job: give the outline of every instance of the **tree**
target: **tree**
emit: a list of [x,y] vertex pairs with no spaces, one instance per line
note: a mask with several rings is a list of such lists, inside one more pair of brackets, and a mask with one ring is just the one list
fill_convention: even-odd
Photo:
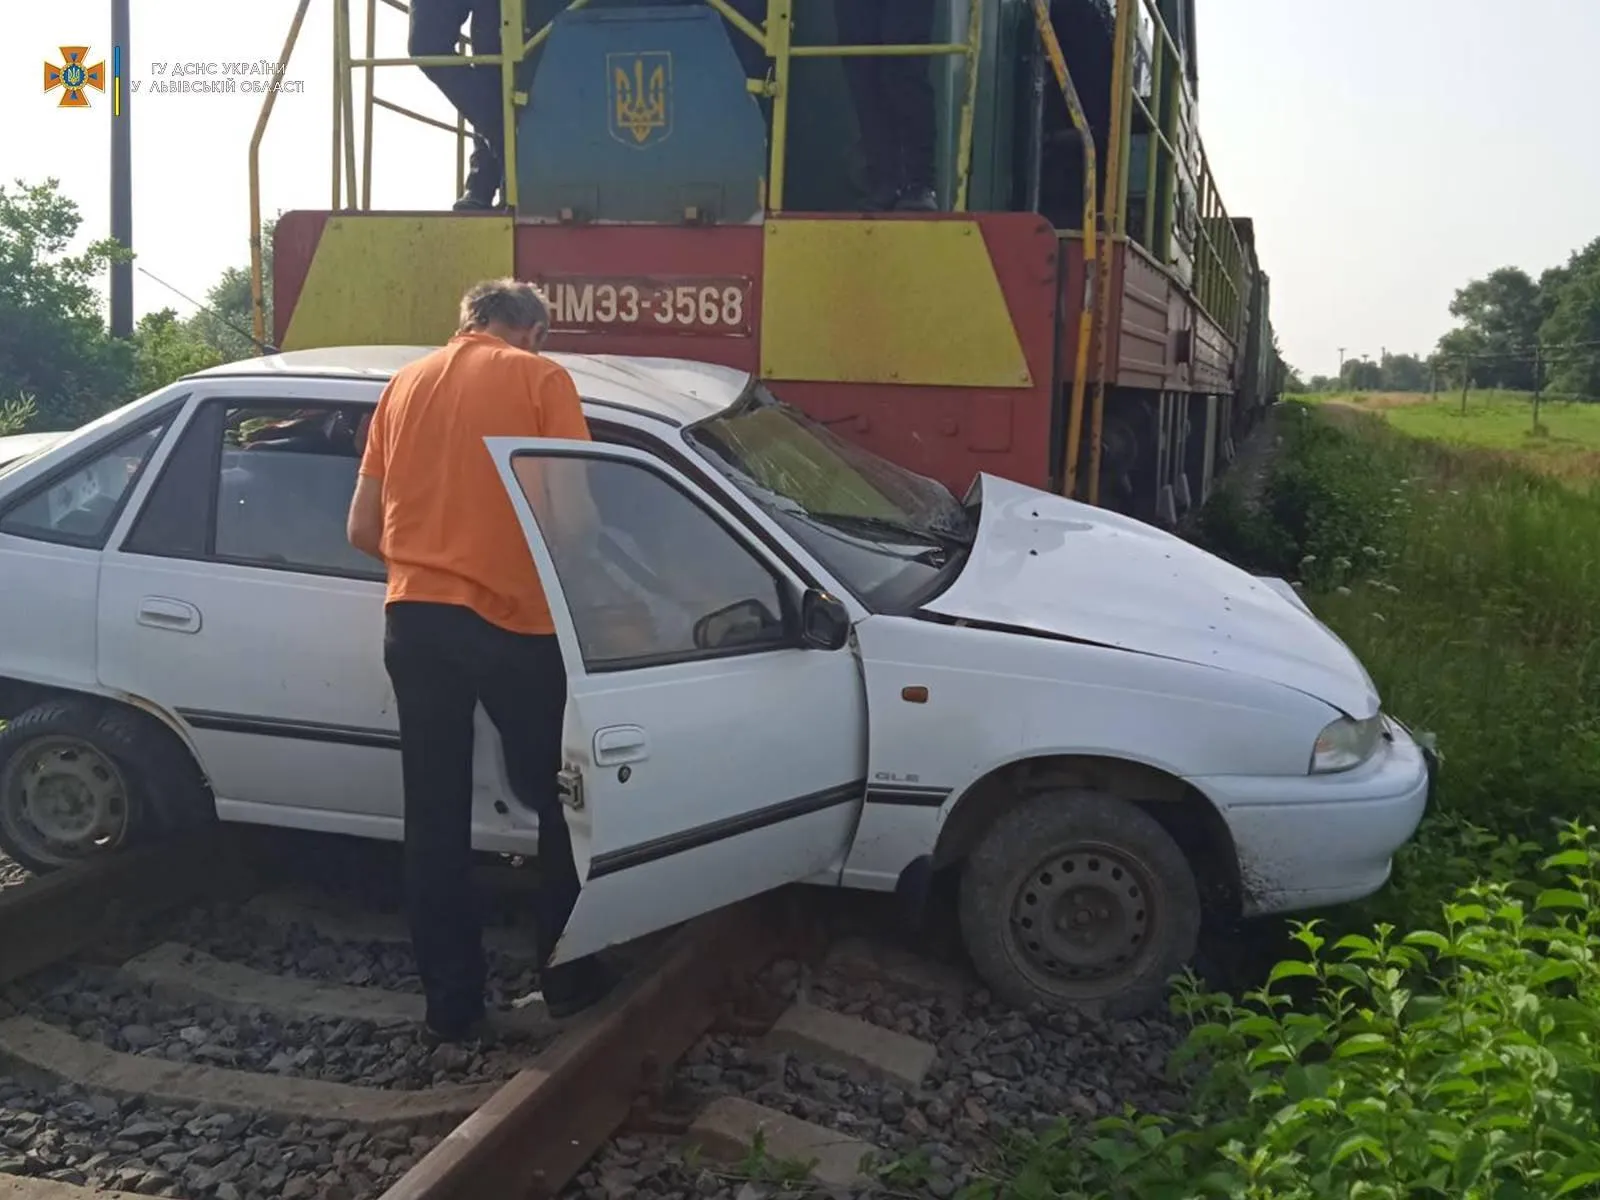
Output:
[[1382,378],[1381,386],[1385,391],[1404,392],[1420,392],[1428,390],[1430,376],[1428,366],[1416,356],[1407,354],[1389,355],[1385,354],[1380,365]]
[[1483,279],[1473,280],[1457,292],[1449,308],[1462,325],[1440,339],[1438,354],[1458,380],[1466,372],[1481,386],[1531,390],[1535,383],[1534,352],[1544,317],[1540,286],[1521,268],[1502,267]]
[[[253,313],[250,269],[246,267],[228,267],[206,294],[205,307],[191,318],[187,325],[195,338],[216,352],[222,362],[258,356],[262,351],[253,340]],[[268,343],[273,339],[273,316],[271,290],[273,243],[276,218],[262,222],[262,268],[266,323],[265,334]]]
[[1354,391],[1368,391],[1381,390],[1384,386],[1382,367],[1368,359],[1350,359],[1343,364],[1341,376],[1341,385],[1344,389]]
[[180,322],[174,309],[166,308],[140,318],[134,337],[134,387],[137,394],[144,395],[157,390],[185,375],[220,363],[223,359],[216,350],[198,339],[185,323]]
[[110,262],[127,253],[108,239],[96,242],[77,256],[66,253],[83,221],[75,203],[60,193],[58,180],[51,178],[36,186],[19,181],[11,189],[0,185],[0,399],[31,397],[36,412],[30,423],[43,428],[71,428],[129,399],[133,347],[107,336],[97,284]]
[[1554,391],[1590,397],[1600,397],[1600,239],[1596,239],[1582,250],[1574,254],[1565,267],[1548,270],[1541,280],[1548,287],[1547,314],[1540,332],[1549,363],[1547,374],[1549,387]]
[[1330,376],[1318,374],[1312,376],[1307,383],[1307,389],[1312,393],[1320,394],[1335,392],[1338,388],[1338,380]]

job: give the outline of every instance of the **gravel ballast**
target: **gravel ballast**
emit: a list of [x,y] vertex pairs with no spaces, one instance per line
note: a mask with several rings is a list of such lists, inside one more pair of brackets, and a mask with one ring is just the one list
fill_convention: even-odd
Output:
[[779,962],[762,979],[762,989],[782,1000],[806,1002],[932,1043],[939,1052],[921,1087],[915,1090],[856,1077],[839,1067],[763,1047],[759,1038],[713,1035],[701,1040],[680,1065],[673,1080],[674,1106],[693,1111],[715,1096],[735,1095],[880,1148],[887,1173],[877,1185],[840,1189],[780,1179],[742,1179],[733,1167],[685,1161],[680,1144],[627,1138],[615,1139],[564,1194],[589,1200],[610,1200],[617,1195],[704,1197],[708,1200],[772,1200],[785,1195],[952,1197],[995,1162],[998,1147],[1013,1134],[1042,1133],[1063,1120],[1076,1127],[1121,1112],[1129,1103],[1146,1112],[1174,1111],[1182,1105],[1180,1086],[1166,1078],[1167,1058],[1182,1035],[1165,1017],[1105,1023],[1070,1013],[1022,1013],[997,1003],[979,986],[939,996],[825,971],[810,979],[796,962]]
[[44,1094],[0,1075],[0,1173],[40,1177],[71,1184],[189,1200],[362,1200],[381,1195],[436,1142],[399,1127],[368,1133],[339,1122],[293,1122],[195,1109],[148,1107],[137,1101],[122,1102],[67,1086]]
[[[347,942],[324,937],[303,923],[284,928],[231,905],[220,904],[193,910],[180,920],[164,925],[167,940],[180,942],[220,959],[274,974],[361,987],[376,987],[391,991],[420,993],[421,987],[410,945],[396,942]],[[537,963],[531,958],[518,959],[491,949],[485,951],[488,973],[485,996],[490,1007],[508,1007],[538,988]]]
[[48,989],[40,988],[19,1005],[23,1011],[116,1051],[182,1062],[370,1087],[416,1090],[435,1086],[500,1082],[528,1064],[543,1046],[538,1041],[501,1034],[485,1045],[428,1046],[415,1024],[326,1018],[285,1019],[253,1009],[229,1010],[213,1005],[175,1006],[153,997],[143,985],[94,978],[71,970],[56,972]]

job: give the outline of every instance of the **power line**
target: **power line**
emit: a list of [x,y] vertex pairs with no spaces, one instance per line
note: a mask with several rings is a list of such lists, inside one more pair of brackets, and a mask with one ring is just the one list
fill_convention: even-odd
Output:
[[269,343],[257,340],[252,333],[240,328],[209,306],[196,300],[169,283],[156,276],[146,268],[138,267],[139,271],[211,317],[252,344],[264,355],[279,354],[278,348]]

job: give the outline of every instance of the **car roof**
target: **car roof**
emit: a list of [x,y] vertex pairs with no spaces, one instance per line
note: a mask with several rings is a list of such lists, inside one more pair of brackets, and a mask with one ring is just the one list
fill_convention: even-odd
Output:
[[[749,383],[748,371],[683,359],[588,354],[548,353],[547,357],[570,372],[584,400],[643,412],[678,425],[687,425],[716,414],[735,402]],[[197,372],[188,378],[284,376],[361,378],[386,381],[401,368],[438,348],[429,346],[388,346],[378,345],[305,349],[227,363]]]

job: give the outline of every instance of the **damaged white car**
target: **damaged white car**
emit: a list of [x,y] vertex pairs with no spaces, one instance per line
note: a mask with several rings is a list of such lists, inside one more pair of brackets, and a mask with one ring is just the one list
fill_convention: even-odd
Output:
[[[559,355],[584,396],[595,443],[493,440],[488,445],[547,586],[570,676],[563,785],[583,889],[556,957],[573,958],[790,882],[919,894],[935,871],[957,872],[963,937],[978,972],[1010,1001],[1140,1011],[1194,954],[1203,911],[1243,916],[1321,907],[1374,893],[1425,811],[1432,769],[1417,741],[1385,713],[1363,666],[1282,584],[1255,579],[1153,527],[986,475],[965,499],[841,440],[738,371],[684,362]],[[0,846],[37,871],[216,818],[396,840],[402,832],[396,707],[381,660],[382,566],[348,547],[343,527],[367,417],[390,373],[424,350],[392,347],[301,352],[213,368],[127,406],[0,471]],[[479,850],[531,854],[538,825],[508,785],[493,728],[480,713],[474,830]],[[583,480],[601,517],[598,544],[572,545],[542,526],[524,484]]]

